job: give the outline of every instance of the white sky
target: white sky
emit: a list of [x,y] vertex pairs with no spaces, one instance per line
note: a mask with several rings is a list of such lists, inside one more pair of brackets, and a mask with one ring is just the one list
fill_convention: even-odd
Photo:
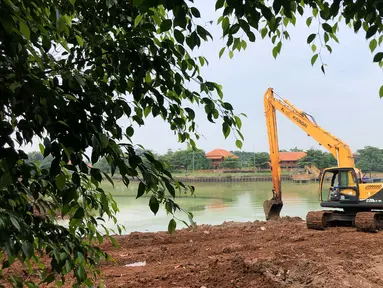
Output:
[[[242,151],[268,151],[267,135],[263,107],[263,95],[268,87],[273,87],[278,94],[299,108],[314,116],[318,124],[350,145],[353,151],[368,145],[382,147],[383,136],[380,132],[380,125],[383,121],[383,103],[378,94],[379,88],[383,83],[382,72],[378,65],[372,62],[373,56],[364,37],[364,32],[357,35],[348,26],[341,26],[338,35],[340,44],[330,43],[334,51],[331,55],[324,50],[323,59],[327,66],[325,75],[321,72],[319,59],[313,68],[310,63],[312,53],[310,46],[305,43],[308,35],[317,31],[318,27],[315,20],[309,29],[305,23],[305,18],[297,20],[296,28],[289,25],[287,29],[292,39],[284,42],[281,53],[276,60],[271,56],[273,46],[268,38],[262,40],[256,33],[257,39],[254,43],[248,42],[246,51],[236,52],[231,60],[226,52],[220,60],[218,54],[224,43],[220,38],[222,29],[215,24],[219,14],[214,12],[214,1],[196,1],[204,21],[214,20],[214,24],[207,27],[214,37],[214,42],[204,43],[196,54],[203,55],[209,60],[209,66],[203,69],[203,76],[206,80],[215,81],[223,85],[224,100],[231,103],[237,113],[244,112],[249,117],[242,119],[243,124],[242,131],[245,139]],[[164,153],[169,149],[185,148],[186,144],[177,143],[177,138],[159,116],[155,119],[148,119],[145,126],[137,130],[132,140],[158,153]],[[234,137],[223,138],[221,124],[214,125],[207,121],[202,107],[196,111],[200,132],[205,136],[196,144],[207,152],[216,148],[231,150],[237,150]],[[287,118],[278,113],[279,144],[281,149],[289,149],[296,146],[305,149],[313,148],[321,149],[317,142],[309,137]],[[27,152],[39,149],[36,142],[32,147],[24,147]]]

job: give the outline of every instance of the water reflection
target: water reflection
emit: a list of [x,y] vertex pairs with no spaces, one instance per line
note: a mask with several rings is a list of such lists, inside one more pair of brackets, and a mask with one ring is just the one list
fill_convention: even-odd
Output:
[[[220,224],[225,221],[245,221],[264,220],[265,218],[263,211],[263,201],[271,197],[271,188],[272,184],[269,182],[235,183],[195,183],[195,195],[182,194],[176,196],[176,202],[184,208],[193,213],[197,224]],[[154,216],[150,210],[148,205],[149,197],[145,196],[139,199],[135,199],[137,191],[137,183],[132,182],[128,189],[120,182],[116,182],[114,188],[106,182],[104,188],[113,194],[118,204],[120,211],[117,216],[119,223],[126,227],[126,233],[134,231],[151,231],[166,230],[170,216],[162,209]],[[321,209],[319,204],[318,187],[317,183],[300,184],[289,182],[283,182],[282,187],[284,206],[280,215],[296,216],[304,218],[308,211]],[[186,215],[178,213],[177,217],[187,221]],[[108,223],[108,227],[113,227],[113,223]],[[178,228],[183,224],[179,223]]]

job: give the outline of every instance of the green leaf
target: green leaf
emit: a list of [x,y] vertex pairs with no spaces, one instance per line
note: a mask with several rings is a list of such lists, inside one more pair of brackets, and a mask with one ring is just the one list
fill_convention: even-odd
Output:
[[325,70],[324,67],[326,65],[322,64],[321,67],[322,72],[325,74]]
[[314,43],[311,47],[312,51],[315,52],[317,48],[315,44]]
[[223,47],[220,51],[219,53],[219,57],[220,59],[223,54],[226,48],[227,47]]
[[20,22],[20,30],[21,34],[29,40],[30,40],[30,30],[26,23],[22,20]]
[[236,120],[237,126],[240,130],[242,126],[242,121],[241,120],[238,116],[234,116],[235,122]]
[[383,98],[383,84],[380,88],[379,93],[380,98]]
[[229,51],[229,58],[232,59],[234,55],[233,51]]
[[225,121],[222,125],[222,128],[225,139],[229,136],[231,128],[230,127]]
[[78,35],[75,36],[78,43],[82,48],[84,45],[84,41],[82,37]]
[[77,270],[76,273],[78,277],[81,280],[79,281],[84,281],[87,277],[86,272],[83,266],[81,265],[80,265]]
[[217,10],[223,7],[225,0],[217,0],[215,6],[215,10]]
[[50,283],[54,281],[55,279],[55,275],[52,273],[48,275],[43,279],[42,283]]
[[242,39],[241,44],[242,47],[245,51],[247,47],[247,43],[243,40]]
[[312,17],[308,17],[306,20],[306,24],[309,28],[312,22]]
[[160,26],[160,28],[161,32],[165,32],[169,30],[170,30],[170,29],[172,26],[172,21],[170,19],[167,19],[163,20]]
[[318,54],[314,54],[311,59],[311,65],[313,66],[315,63],[319,55]]
[[268,30],[265,26],[261,31],[261,35],[262,39],[264,39],[268,31]]
[[331,26],[327,23],[324,23],[323,22],[322,27],[324,30],[325,31],[331,34],[332,32],[333,34],[333,30]]
[[138,187],[138,191],[137,194],[136,199],[140,198],[145,192],[146,188],[145,184],[142,182],[140,182]]
[[81,219],[85,216],[85,212],[83,208],[81,207],[79,207],[76,211],[72,218],[77,219]]
[[315,39],[316,35],[316,34],[313,33],[309,35],[307,39],[307,43],[309,44]]
[[21,230],[21,229],[20,225],[18,221],[15,217],[11,216],[10,215],[10,220],[13,226],[19,231]]
[[103,174],[111,184],[114,188],[114,183],[110,176],[105,172],[102,172]]
[[169,221],[168,228],[168,232],[169,234],[173,234],[176,229],[176,222],[173,218]]
[[137,7],[141,5],[143,1],[144,0],[133,0],[133,5]]
[[165,185],[168,191],[171,195],[173,197],[175,197],[175,190],[174,188],[169,182],[165,181]]
[[377,44],[378,44],[376,39],[372,39],[369,44],[370,51],[373,52],[374,52],[375,48],[376,50]]
[[199,18],[201,17],[200,13],[198,9],[194,7],[189,8],[191,9],[191,12],[194,17]]
[[176,29],[174,31],[174,36],[177,42],[181,44],[183,44],[185,39],[183,34],[180,30]]
[[153,194],[150,198],[149,202],[149,206],[152,212],[156,215],[159,209],[159,203],[157,199]]
[[131,126],[130,126],[126,128],[126,133],[128,137],[132,137],[134,134],[134,128]]
[[205,63],[204,58],[201,56],[199,56],[200,65],[203,66]]
[[376,54],[375,55],[373,59],[373,62],[378,62],[382,61],[383,57],[383,52],[379,52]]
[[227,30],[228,29],[230,24],[229,19],[228,17],[225,17],[222,22],[222,29],[225,34]]
[[242,147],[242,141],[238,140],[236,140],[236,145],[240,150]]
[[10,174],[11,173],[6,173],[2,175],[1,174],[0,181],[0,188],[4,188],[12,184],[12,178]]
[[45,150],[44,146],[40,143],[39,145],[39,149],[41,154],[44,155],[44,150]]
[[135,18],[134,23],[134,27],[137,27],[141,21],[143,17],[143,14],[138,14]]
[[377,25],[373,25],[369,27],[366,33],[366,39],[368,39],[374,35],[375,35],[378,29],[378,26]]
[[66,179],[64,175],[63,174],[59,174],[58,176],[57,174],[55,181],[57,188],[61,191],[62,191],[65,185]]
[[23,252],[28,260],[30,258],[34,255],[33,250],[33,245],[28,241],[24,241],[23,245],[22,243],[22,248]]

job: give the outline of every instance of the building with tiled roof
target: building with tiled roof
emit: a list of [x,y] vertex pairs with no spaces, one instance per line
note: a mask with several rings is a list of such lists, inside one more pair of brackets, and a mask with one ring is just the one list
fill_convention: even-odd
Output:
[[222,163],[225,158],[238,159],[238,157],[232,153],[226,150],[222,149],[215,149],[211,151],[207,153],[206,153],[205,157],[211,160],[211,165],[213,169],[220,167]]
[[304,153],[306,152],[279,152],[280,166],[282,168],[293,168],[297,167],[297,162],[308,154]]

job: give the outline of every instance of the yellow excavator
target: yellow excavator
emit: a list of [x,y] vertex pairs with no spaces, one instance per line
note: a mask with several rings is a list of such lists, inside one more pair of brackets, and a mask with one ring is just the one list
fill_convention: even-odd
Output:
[[345,143],[319,126],[312,116],[298,109],[288,101],[278,96],[270,87],[264,95],[264,105],[270,152],[270,159],[273,187],[272,191],[273,197],[263,203],[266,220],[272,220],[280,217],[280,212],[283,206],[279,157],[279,148],[277,131],[276,110],[279,111],[323,146],[337,159],[337,167],[326,168],[322,171],[319,184],[319,195],[321,207],[327,208],[327,210],[308,212],[306,216],[306,224],[309,229],[321,230],[331,226],[353,226],[359,231],[374,232],[380,230],[383,226],[383,179],[372,179],[364,182],[361,170],[355,167],[353,154],[349,146]]

